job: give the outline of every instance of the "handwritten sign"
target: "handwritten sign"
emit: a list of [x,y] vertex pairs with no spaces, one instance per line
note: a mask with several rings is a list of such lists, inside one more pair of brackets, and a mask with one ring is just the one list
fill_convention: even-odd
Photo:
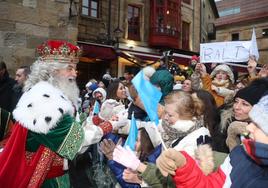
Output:
[[201,63],[212,62],[218,63],[231,62],[244,62],[248,60],[250,53],[248,46],[250,46],[250,41],[243,41],[245,42],[239,41],[235,41],[237,42],[226,42],[208,43],[200,44],[200,55]]
[[252,39],[249,41],[234,41],[224,42],[206,43],[200,44],[200,62],[203,63],[217,63],[240,62],[244,62],[248,61],[250,55],[251,55],[255,56],[256,60],[258,60],[259,56],[256,39],[255,31],[253,28]]

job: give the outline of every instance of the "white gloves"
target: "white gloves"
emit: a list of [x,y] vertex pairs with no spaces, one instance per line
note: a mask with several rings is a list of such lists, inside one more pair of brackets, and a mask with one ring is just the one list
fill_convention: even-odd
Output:
[[110,120],[115,113],[113,111],[114,107],[121,105],[120,104],[120,103],[113,99],[109,99],[105,101],[101,106],[101,108],[99,114],[98,114],[100,118],[107,121],[108,120]]
[[119,145],[115,148],[115,149],[113,153],[113,160],[119,163],[128,168],[133,169],[131,170],[136,171],[139,166],[141,162],[140,161],[132,150],[127,146],[127,148],[126,149]]
[[124,110],[120,112],[113,118],[114,120],[116,116],[116,120],[109,121],[112,125],[113,126],[113,130],[117,130],[122,127],[127,125],[129,120],[128,120],[127,116],[128,118],[128,114],[127,110]]

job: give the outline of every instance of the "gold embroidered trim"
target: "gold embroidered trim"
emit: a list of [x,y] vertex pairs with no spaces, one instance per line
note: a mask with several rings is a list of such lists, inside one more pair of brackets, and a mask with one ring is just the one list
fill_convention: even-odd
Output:
[[82,127],[78,122],[74,122],[71,127],[67,135],[59,148],[57,152],[59,154],[65,158],[72,160],[81,147],[82,143],[84,139],[84,132]]
[[[63,161],[64,159],[58,155],[55,155],[53,161],[52,166],[63,166]],[[26,161],[28,165],[29,165],[35,153],[36,152],[32,152],[26,151],[26,155],[25,158],[26,156]]]
[[51,165],[56,154],[54,152],[47,148],[44,148],[44,149],[40,158],[35,169],[33,174],[27,187],[30,188],[34,187],[38,187],[39,183],[44,181],[47,174],[50,169]]

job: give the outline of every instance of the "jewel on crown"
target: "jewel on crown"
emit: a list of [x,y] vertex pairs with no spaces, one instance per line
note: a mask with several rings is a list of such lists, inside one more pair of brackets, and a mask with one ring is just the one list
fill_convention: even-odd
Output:
[[39,59],[44,62],[55,62],[55,61],[63,63],[78,63],[79,61],[79,57],[81,53],[81,49],[79,47],[72,44],[68,42],[64,41],[53,40],[49,40],[44,43],[37,48],[37,52],[39,56]]

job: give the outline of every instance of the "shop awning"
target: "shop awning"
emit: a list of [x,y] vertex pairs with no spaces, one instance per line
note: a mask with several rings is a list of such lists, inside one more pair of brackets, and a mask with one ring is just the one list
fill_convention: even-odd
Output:
[[[132,50],[120,49],[121,53],[119,55],[123,57],[124,58],[128,56],[128,58],[131,58],[139,60],[146,64],[146,61],[158,61],[163,58],[163,55],[158,53],[159,54],[147,53],[145,52]],[[172,58],[173,60],[174,58],[174,63],[182,65],[189,65],[189,63],[191,59],[191,55],[187,55],[178,53],[173,53]]]
[[[78,41],[78,45],[82,48],[83,52],[83,57],[99,59],[106,60],[115,60],[119,56],[126,59],[135,64],[142,67],[147,65],[149,61],[154,62],[156,62],[163,58],[163,54],[155,52],[153,53],[148,53],[147,51],[139,50],[135,50],[124,48],[120,48],[117,50],[115,50],[114,46],[109,45],[105,45],[87,42]],[[174,59],[174,63],[184,65],[188,65],[190,61],[192,55],[178,52],[174,51],[172,57]],[[146,48],[149,49],[151,48]]]
[[80,46],[81,47],[83,52],[82,56],[90,58],[93,58],[105,60],[115,60],[117,57],[116,50],[115,52],[114,46],[107,45],[103,45],[94,43],[84,42],[78,41],[78,46]]

